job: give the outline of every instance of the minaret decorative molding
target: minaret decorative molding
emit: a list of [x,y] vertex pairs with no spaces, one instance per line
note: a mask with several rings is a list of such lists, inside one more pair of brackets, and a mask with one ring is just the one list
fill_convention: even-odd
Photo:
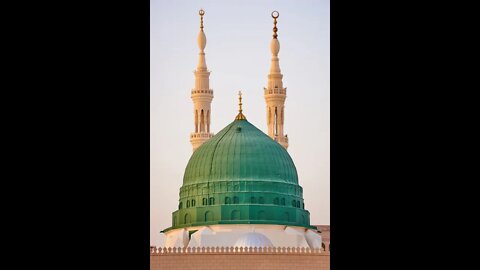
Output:
[[283,87],[282,75],[280,70],[278,54],[280,49],[280,45],[278,39],[277,19],[279,15],[278,11],[273,11],[271,15],[274,20],[273,34],[273,38],[270,45],[272,55],[269,75],[268,76],[268,84],[266,88],[264,86],[264,95],[266,104],[268,135],[269,136],[280,144],[286,149],[288,148],[288,136],[284,132],[284,113],[286,94],[286,88]]
[[197,67],[194,72],[195,78],[195,87],[191,90],[191,95],[194,105],[194,131],[190,135],[190,141],[194,151],[207,140],[211,138],[214,134],[210,132],[211,114],[211,102],[213,98],[213,90],[209,88],[209,82],[210,70],[208,72],[205,57],[206,37],[204,32],[203,17],[205,12],[202,8],[199,12],[200,18],[200,31],[197,38],[198,46],[200,50],[199,55],[199,59]]

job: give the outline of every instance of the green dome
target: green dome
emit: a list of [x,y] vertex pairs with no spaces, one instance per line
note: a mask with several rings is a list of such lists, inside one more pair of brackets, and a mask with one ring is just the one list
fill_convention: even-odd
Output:
[[176,228],[218,224],[273,224],[299,226],[311,228],[308,211],[304,209],[303,190],[298,184],[298,178],[296,168],[289,154],[283,147],[260,130],[244,119],[237,119],[199,147],[192,155],[186,167],[183,181],[183,185],[180,189],[179,209],[172,213],[172,226],[164,231]]
[[185,171],[183,185],[230,180],[245,180],[278,181],[284,183],[298,184],[298,180],[296,168],[288,152],[279,144],[246,120],[236,120],[222,130],[215,136],[199,147],[193,154],[189,161]]

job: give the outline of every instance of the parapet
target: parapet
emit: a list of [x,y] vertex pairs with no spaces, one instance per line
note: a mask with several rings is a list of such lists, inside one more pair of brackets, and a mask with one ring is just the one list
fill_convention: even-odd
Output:
[[179,247],[163,247],[150,246],[150,255],[153,256],[171,255],[180,254],[233,254],[237,253],[246,254],[276,254],[289,255],[287,254],[296,255],[330,255],[329,250],[324,250],[317,248],[316,249],[295,247],[250,247],[189,247],[185,248]]

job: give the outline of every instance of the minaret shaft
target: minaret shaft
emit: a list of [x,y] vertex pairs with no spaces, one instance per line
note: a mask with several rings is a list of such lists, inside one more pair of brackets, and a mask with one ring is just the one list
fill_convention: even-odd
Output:
[[213,98],[213,91],[209,85],[209,79],[210,73],[207,68],[204,50],[206,46],[206,37],[203,28],[203,19],[204,11],[200,10],[201,22],[200,31],[198,35],[197,42],[200,50],[198,64],[196,70],[194,71],[195,79],[195,86],[191,93],[191,97],[194,104],[194,131],[190,135],[190,140],[194,151],[207,140],[213,137],[213,133],[210,133],[211,113],[211,102]]
[[272,55],[270,67],[270,73],[269,71],[267,86],[264,90],[264,95],[266,103],[268,135],[273,139],[279,143],[286,149],[288,148],[288,138],[284,131],[285,102],[286,96],[286,88],[283,87],[283,76],[280,68],[278,54],[280,49],[280,45],[278,39],[276,23],[277,24],[278,12],[273,11],[272,16],[274,19],[273,38],[270,45]]

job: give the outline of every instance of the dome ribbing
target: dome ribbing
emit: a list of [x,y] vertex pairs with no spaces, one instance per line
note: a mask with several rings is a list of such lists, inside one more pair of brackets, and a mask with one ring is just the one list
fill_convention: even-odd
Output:
[[221,224],[272,224],[298,226],[310,228],[309,212],[304,209],[303,190],[298,184],[297,172],[293,161],[285,148],[246,120],[238,118],[195,150],[186,167],[182,186],[180,190],[179,209],[172,213],[172,226],[164,231],[176,228]]

